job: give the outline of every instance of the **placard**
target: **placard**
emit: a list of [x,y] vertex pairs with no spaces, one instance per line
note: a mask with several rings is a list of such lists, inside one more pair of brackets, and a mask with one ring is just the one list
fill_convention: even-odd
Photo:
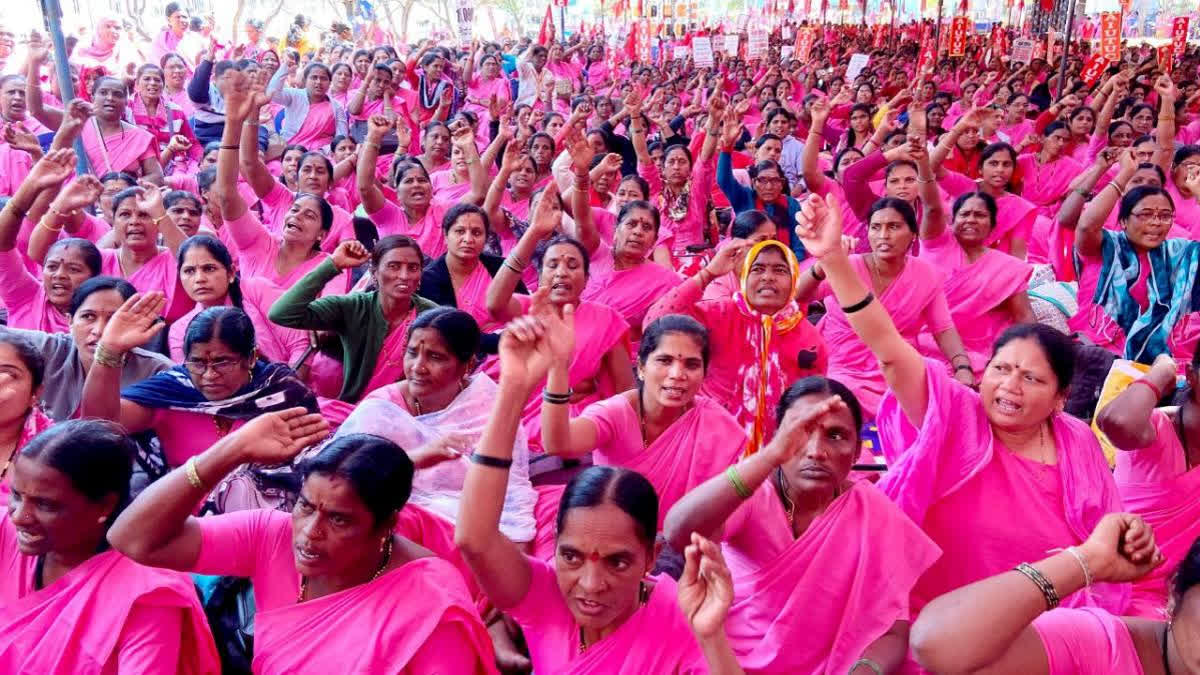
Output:
[[682,45],[676,45],[673,49],[673,59],[678,60],[687,60],[689,53],[689,47]]
[[1081,71],[1079,77],[1090,87],[1095,84],[1107,69],[1112,62],[1099,53],[1094,53],[1089,57]]
[[476,3],[471,0],[456,0],[456,13],[458,25],[458,35],[461,46],[469,46],[472,41],[472,28],[474,20],[474,8]]
[[1121,42],[1122,16],[1120,12],[1107,12],[1100,14],[1099,30],[1100,38],[1100,53],[1106,58],[1115,63],[1120,62],[1121,58]]
[[957,16],[952,19],[949,37],[948,55],[951,57],[960,57],[965,55],[968,31],[969,31],[970,19],[965,16]]
[[1173,54],[1174,58],[1179,59],[1183,57],[1186,52],[1190,18],[1186,16],[1179,16],[1172,19],[1172,30],[1171,35],[1173,47]]
[[803,61],[807,61],[810,57],[812,49],[815,43],[815,31],[809,28],[803,28],[798,31],[796,38],[796,42],[794,52],[794,58]]
[[1169,76],[1172,72],[1174,63],[1174,47],[1173,43],[1166,43],[1156,48],[1157,56],[1157,61],[1159,65]]
[[701,68],[712,67],[714,64],[714,57],[711,39],[706,36],[701,37],[693,37],[692,42],[693,58],[696,67]]
[[726,35],[724,37],[723,50],[727,55],[736,57],[739,49],[739,41],[740,39],[738,35]]
[[856,53],[851,55],[845,76],[845,83],[852,83],[859,75],[867,65],[870,57],[866,54]]
[[760,24],[750,27],[748,36],[747,55],[748,59],[760,58],[766,54],[768,46],[768,35],[765,26]]
[[1033,40],[1025,37],[1021,37],[1013,41],[1011,60],[1014,63],[1019,62],[1028,64],[1032,60],[1035,44]]

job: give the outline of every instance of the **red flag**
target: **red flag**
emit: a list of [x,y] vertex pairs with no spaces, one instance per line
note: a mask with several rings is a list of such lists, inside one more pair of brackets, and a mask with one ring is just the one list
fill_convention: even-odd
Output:
[[1186,16],[1179,16],[1172,19],[1172,34],[1173,54],[1176,59],[1181,59],[1184,55],[1186,50],[1190,19]]
[[1157,60],[1160,67],[1169,75],[1173,71],[1174,57],[1174,46],[1171,42],[1160,46],[1156,48],[1157,56]]
[[1094,85],[1099,79],[1112,62],[1107,59],[1100,53],[1094,53],[1089,58],[1085,64],[1079,76],[1089,87]]
[[1122,17],[1120,12],[1108,12],[1100,14],[1100,53],[1114,63],[1119,62],[1121,57],[1121,31]]
[[548,3],[538,38],[538,44],[545,46],[554,41],[555,37],[555,28],[552,11]]
[[949,35],[949,40],[948,55],[952,57],[963,56],[965,52],[969,27],[969,19],[965,16],[957,16],[953,18]]

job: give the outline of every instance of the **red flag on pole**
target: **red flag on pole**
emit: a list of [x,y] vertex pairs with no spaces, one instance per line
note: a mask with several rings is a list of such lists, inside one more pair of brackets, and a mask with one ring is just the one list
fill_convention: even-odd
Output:
[[548,3],[538,38],[538,44],[545,46],[554,41],[555,37],[555,28],[551,6]]

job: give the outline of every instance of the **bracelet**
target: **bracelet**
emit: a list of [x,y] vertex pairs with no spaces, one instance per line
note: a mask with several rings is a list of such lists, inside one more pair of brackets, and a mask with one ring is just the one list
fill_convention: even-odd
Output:
[[749,498],[752,494],[745,484],[735,466],[729,466],[725,471],[725,476],[737,495],[744,500]]
[[931,184],[936,182],[936,178],[928,178],[928,179],[918,176],[917,181],[920,184]]
[[965,364],[960,364],[955,366],[954,370],[956,373],[961,370],[966,370],[973,374],[973,370],[972,366]]
[[1075,558],[1079,563],[1083,571],[1085,579],[1085,587],[1090,587],[1093,583],[1093,579],[1091,571],[1079,550],[1077,546],[1072,546],[1065,549],[1064,550]]
[[114,354],[101,344],[97,344],[93,357],[93,363],[106,367],[115,368],[122,368],[125,364],[126,358],[126,354]]
[[1156,403],[1164,398],[1164,392],[1162,391],[1145,377],[1143,377],[1131,382],[1129,386],[1137,384],[1142,384],[1151,390],[1154,394]]
[[529,263],[523,261],[515,252],[511,252],[505,260],[510,260],[514,262],[517,266],[523,269],[527,267]]
[[883,671],[881,666],[873,660],[866,658],[859,658],[850,668],[848,672],[852,674],[859,666],[865,666],[872,670],[877,675],[883,675]]
[[[712,274],[705,268],[701,268],[697,275],[698,278],[702,287],[707,286],[712,280]],[[707,278],[704,276],[707,275]]]
[[192,456],[184,463],[184,473],[190,485],[196,489],[207,491],[207,488],[199,476],[196,467],[196,456]]
[[63,231],[64,225],[60,223],[57,227],[53,227],[46,224],[46,219],[39,220],[38,226],[51,232],[56,233]]
[[152,222],[158,227],[161,221],[168,218],[169,216],[166,212],[158,217],[154,218]]
[[573,389],[569,388],[567,392],[561,394],[553,393],[544,389],[542,394],[543,402],[554,405],[564,405],[569,403],[574,393]]
[[246,119],[243,123],[244,126],[251,127],[256,127],[261,126],[257,120],[251,119]]
[[523,274],[523,270],[518,268],[511,265],[507,259],[501,264],[519,276]]
[[817,281],[821,282],[825,280],[825,277],[817,274],[817,268],[815,263],[810,269],[810,276]]
[[240,145],[223,145],[218,146],[220,150],[233,150],[235,151],[240,150]]
[[868,294],[860,301],[852,305],[843,308],[843,312],[846,314],[852,314],[862,310],[874,301],[874,296],[872,292],[868,292]]
[[511,458],[505,459],[480,454],[476,452],[470,455],[470,461],[475,464],[495,468],[507,470],[512,467],[513,461]]
[[52,206],[48,207],[49,212],[57,216],[59,220],[64,220],[78,213],[78,211],[74,210],[69,213],[64,213],[60,211]]
[[1020,563],[1015,569],[1033,582],[1039,589],[1042,593],[1046,601],[1048,611],[1057,607],[1059,603],[1059,598],[1056,590],[1040,571],[1027,563]]
[[1115,183],[1110,181],[1105,187],[1112,187],[1116,190],[1118,194],[1118,198],[1122,198],[1125,194],[1125,190],[1120,186]]
[[376,142],[369,141],[362,144],[365,146],[377,150],[377,151],[381,149],[381,145]]

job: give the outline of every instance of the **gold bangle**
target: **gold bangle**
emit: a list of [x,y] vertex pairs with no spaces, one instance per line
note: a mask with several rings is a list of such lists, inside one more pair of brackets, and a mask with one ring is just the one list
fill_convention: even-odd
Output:
[[57,227],[53,227],[46,224],[46,219],[41,219],[43,220],[39,220],[38,226],[51,232],[57,233],[63,231],[64,225],[60,223]]
[[97,344],[93,357],[93,364],[111,368],[123,368],[126,358],[126,354],[114,354],[101,344]]
[[196,467],[196,456],[192,456],[185,462],[184,467],[185,475],[189,483],[193,488],[207,491],[207,488],[199,476]]

